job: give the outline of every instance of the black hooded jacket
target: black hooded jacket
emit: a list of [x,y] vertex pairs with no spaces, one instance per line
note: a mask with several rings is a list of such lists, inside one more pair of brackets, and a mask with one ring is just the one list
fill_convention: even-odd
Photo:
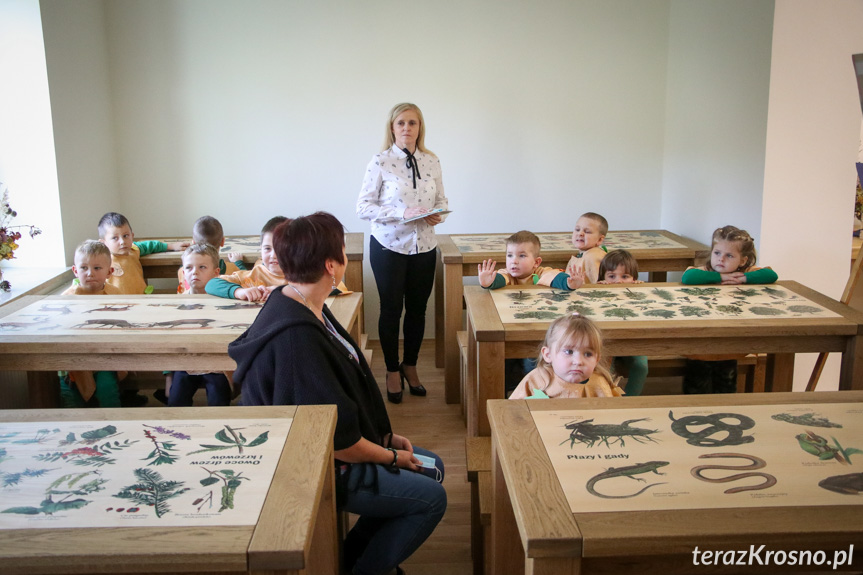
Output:
[[[283,294],[281,287],[273,291],[251,327],[227,347],[229,354],[238,364],[233,379],[242,384],[242,405],[310,405],[335,404],[338,412],[334,441],[335,450],[346,449],[362,438],[383,446],[392,430],[379,388],[362,353],[357,351],[359,362],[355,361],[342,344],[334,337],[308,308]],[[327,306],[322,311],[340,335],[358,351],[358,346],[335,319]]]

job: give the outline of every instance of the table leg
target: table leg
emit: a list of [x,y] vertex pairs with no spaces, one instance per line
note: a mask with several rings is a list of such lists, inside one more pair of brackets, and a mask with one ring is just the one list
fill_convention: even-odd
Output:
[[333,465],[328,465],[323,490],[309,550],[308,567],[300,573],[337,573],[339,569],[338,561],[339,553],[339,547],[337,521],[337,511],[335,501],[335,469]]
[[459,352],[457,338],[457,333],[462,327],[462,315],[464,291],[463,281],[460,264],[445,264],[443,273],[444,311],[445,384],[445,390],[446,404],[460,403],[459,378]]
[[[349,260],[347,266],[345,273],[344,282],[347,288],[352,291],[365,292],[363,281],[364,283],[363,270],[363,260]],[[360,315],[360,333],[367,333],[365,328],[363,314]]]
[[849,339],[846,349],[842,356],[839,387],[840,390],[863,390],[863,336],[857,336]]
[[768,354],[767,361],[765,383],[765,391],[770,392],[789,392],[793,391],[794,353],[785,353],[783,354]]
[[56,371],[31,371],[27,373],[28,383],[28,387],[29,405],[31,409],[47,409],[60,407],[59,394],[59,379]]
[[496,445],[492,441],[492,492],[493,502],[491,520],[491,558],[490,573],[505,573],[509,575],[519,575],[523,573],[526,561],[525,552],[520,537],[510,497],[497,453]]
[[469,313],[467,320],[468,345],[467,348],[468,364],[464,382],[466,403],[465,409],[466,417],[467,433],[468,437],[475,437],[479,435],[478,426],[477,389],[477,342],[475,338],[475,334]]
[[445,366],[445,320],[444,267],[440,249],[436,248],[436,259],[435,282],[434,286],[435,294],[435,367],[442,368]]
[[477,401],[476,407],[478,426],[478,435],[485,436],[490,436],[490,426],[486,406],[488,399],[505,399],[505,343],[501,341],[490,342],[484,341],[476,344],[476,384]]

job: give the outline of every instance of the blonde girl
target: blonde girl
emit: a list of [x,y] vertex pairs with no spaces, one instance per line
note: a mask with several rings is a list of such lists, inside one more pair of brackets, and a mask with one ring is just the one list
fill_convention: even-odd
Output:
[[688,268],[684,273],[681,280],[684,284],[692,285],[715,284],[729,285],[750,284],[768,284],[776,282],[779,276],[770,268],[755,268],[756,253],[753,239],[748,232],[729,225],[715,230],[713,234],[710,259],[704,266]]
[[[718,229],[713,232],[710,260],[703,267],[691,267],[685,271],[681,279],[682,283],[690,285],[716,284],[729,285],[752,284],[772,284],[779,278],[770,267],[760,268],[755,267],[756,253],[753,239],[748,232],[729,225]],[[737,388],[737,360],[744,356],[738,355],[708,355],[687,357],[683,381],[683,394],[734,393]]]
[[623,395],[623,391],[619,388],[606,367],[601,364],[602,350],[602,336],[600,331],[590,319],[576,313],[558,318],[549,327],[542,345],[535,369],[526,375],[511,395],[509,399],[522,399],[530,397],[570,398],[591,397],[618,397]]

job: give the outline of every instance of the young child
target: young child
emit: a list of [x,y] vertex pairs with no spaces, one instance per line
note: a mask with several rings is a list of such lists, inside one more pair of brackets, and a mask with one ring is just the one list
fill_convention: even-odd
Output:
[[506,239],[506,268],[495,271],[497,262],[493,260],[485,260],[477,266],[480,285],[488,289],[496,289],[509,285],[546,285],[557,289],[568,290],[578,289],[584,282],[584,276],[579,274],[570,275],[558,269],[541,266],[542,258],[540,257],[541,243],[538,237],[531,232],[522,230],[512,235]]
[[[194,394],[201,385],[205,385],[208,405],[213,406],[229,406],[232,395],[230,382],[223,372],[210,373],[174,371],[168,395],[168,407],[192,406]],[[197,243],[187,248],[182,257],[185,280],[189,286],[185,294],[206,294],[205,288],[208,282],[219,276],[220,266],[219,253],[213,245]]]
[[118,289],[120,294],[141,294],[153,292],[145,280],[140,260],[141,256],[168,251],[179,251],[189,246],[189,242],[179,242],[167,243],[153,240],[149,241],[134,242],[134,234],[128,219],[119,213],[109,212],[102,216],[98,224],[99,240],[108,247],[112,255],[113,275],[108,279],[109,283]]
[[[72,371],[61,373],[60,389],[61,403],[62,407],[82,407],[90,405],[97,405],[101,407],[121,407],[118,373],[110,371]],[[72,270],[76,278],[73,283],[62,295],[113,295],[118,293],[117,289],[106,283],[112,272],[110,251],[105,244],[92,240],[86,240],[76,248]],[[121,372],[124,378],[126,372]]]
[[[599,284],[613,284],[624,283],[629,284],[642,283],[638,278],[638,263],[632,254],[625,250],[612,250],[604,257],[599,268]],[[648,374],[648,361],[646,356],[620,356],[613,358],[612,364],[616,372],[625,369],[628,374],[625,390],[627,396],[636,396],[641,394]]]
[[[275,288],[285,284],[286,280],[279,264],[273,245],[273,233],[277,226],[289,219],[282,216],[276,216],[267,221],[261,232],[261,259],[256,262],[252,270],[244,271],[238,271],[230,275],[223,275],[207,284],[206,290],[208,294],[220,297],[251,301],[265,300]],[[350,293],[342,281],[333,293]]]
[[590,319],[576,313],[558,318],[549,327],[542,345],[536,368],[527,374],[508,399],[524,399],[530,397],[568,398],[595,397],[621,397],[623,393],[606,368],[601,365],[602,337],[600,331]]
[[119,294],[118,289],[106,282],[113,272],[111,252],[105,244],[94,240],[86,240],[77,247],[74,256],[74,264],[71,269],[76,277],[72,284],[62,295],[110,295]]
[[[211,216],[202,216],[194,223],[192,234],[193,244],[210,244],[218,249],[225,246],[225,238],[221,223],[215,218]],[[242,259],[242,253],[232,252],[227,255],[229,260],[227,264],[223,259],[219,258],[219,275],[232,274],[238,271],[247,269]],[[189,288],[184,276],[184,269],[182,265],[178,270],[178,278],[179,282],[178,293],[186,293]]]
[[267,221],[261,231],[261,259],[256,262],[251,270],[241,270],[229,275],[222,275],[207,284],[207,293],[214,296],[250,301],[258,301],[267,298],[274,288],[286,283],[284,275],[279,265],[276,254],[273,248],[273,232],[277,226],[289,218],[281,216],[276,216]]
[[580,252],[572,257],[567,266],[567,273],[582,273],[585,277],[586,283],[593,284],[599,280],[599,267],[607,251],[602,244],[608,231],[608,221],[602,216],[591,211],[581,215],[577,221],[572,236],[572,245]]
[[[747,284],[773,284],[779,277],[770,267],[756,268],[756,252],[753,238],[745,231],[729,225],[715,230],[713,234],[710,259],[704,266],[687,268],[682,277],[682,283],[689,285],[712,284],[732,285]],[[737,354],[727,356],[693,356],[688,358],[684,376],[683,393],[732,393],[736,391],[737,370]]]

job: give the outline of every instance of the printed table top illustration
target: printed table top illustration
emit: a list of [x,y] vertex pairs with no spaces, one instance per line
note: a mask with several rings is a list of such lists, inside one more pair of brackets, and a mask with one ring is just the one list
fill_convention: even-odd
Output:
[[[659,230],[647,230],[643,231],[609,231],[603,243],[609,251],[616,249],[635,250],[664,249],[686,249],[690,247],[676,240],[672,234]],[[485,235],[450,235],[452,240],[461,253],[486,252],[505,252],[505,239],[511,234],[489,234]],[[572,232],[562,232],[558,233],[536,233],[540,239],[542,251],[576,251],[571,242]]]
[[501,320],[505,324],[549,321],[568,313],[576,312],[597,321],[736,319],[824,318],[842,316],[780,285],[692,286],[659,283],[643,285],[638,284],[606,286],[594,285],[569,292],[551,289],[522,289],[511,287],[490,291]]
[[204,330],[211,334],[221,333],[238,335],[253,322],[261,307],[261,303],[225,299],[207,295],[195,296],[172,295],[122,296],[60,296],[44,298],[0,319],[0,333],[20,335],[82,335],[86,333],[110,332],[145,332],[149,334],[166,334],[192,330]]
[[835,505],[860,505],[863,492],[863,405],[852,403],[820,403],[809,405],[753,405],[596,410],[530,411],[573,513],[646,510]]
[[[158,295],[122,296],[53,296],[42,298],[12,313],[0,318],[0,334],[22,336],[94,335],[99,333],[116,332],[162,335],[184,333],[192,330],[207,335],[230,335],[234,338],[250,326],[264,303],[220,298],[208,295]],[[326,299],[327,306],[332,307],[335,297]]]
[[[228,254],[234,252],[242,254],[244,259],[253,261],[260,257],[261,245],[261,235],[234,235],[225,237],[225,244],[218,250],[223,258]],[[360,232],[345,233],[346,251],[350,260],[357,259],[362,259],[363,251],[364,234]],[[151,254],[142,258],[142,263],[146,265],[155,261],[170,259],[171,260],[179,260],[182,252],[163,252],[155,254]],[[161,238],[138,238],[142,240],[159,240],[167,243],[176,242],[192,242],[191,237],[179,237]]]
[[256,524],[292,423],[292,418],[275,419],[177,420],[166,422],[145,421],[70,421],[0,422],[0,529],[63,528],[246,525]]

